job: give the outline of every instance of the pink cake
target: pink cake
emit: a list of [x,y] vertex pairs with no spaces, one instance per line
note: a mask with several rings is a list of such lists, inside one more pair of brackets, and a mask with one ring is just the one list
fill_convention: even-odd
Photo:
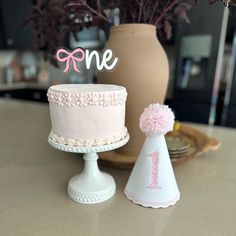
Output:
[[98,146],[110,144],[117,142],[125,138],[127,134],[127,130],[125,126],[125,106],[127,95],[126,89],[124,87],[113,85],[91,84],[63,84],[50,87],[48,91],[48,98],[50,106],[50,110],[52,129],[50,134],[50,138],[57,143],[72,146],[85,147]]

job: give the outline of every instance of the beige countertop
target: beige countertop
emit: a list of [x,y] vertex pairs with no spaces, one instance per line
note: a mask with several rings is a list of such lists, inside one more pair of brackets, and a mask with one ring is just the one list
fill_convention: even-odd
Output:
[[174,168],[175,173],[181,195],[180,201],[174,206],[164,209],[153,209],[141,207],[130,202],[123,194],[123,190],[131,172],[127,171],[101,167],[101,168],[112,175],[116,180],[117,190],[113,198],[103,203],[95,205],[84,205],[76,203],[69,199],[66,192],[67,184],[70,178],[81,171],[83,166],[82,158],[75,154],[61,152],[54,149],[47,144],[47,137],[50,131],[49,112],[47,105],[35,103],[0,100],[0,236],[53,236],[102,235],[106,236],[115,235],[151,235],[208,236],[212,235],[227,236],[236,235],[236,130],[232,129],[218,128],[209,129],[205,126],[197,126],[202,130],[210,132],[212,136],[221,140],[223,146],[218,150],[206,154]]

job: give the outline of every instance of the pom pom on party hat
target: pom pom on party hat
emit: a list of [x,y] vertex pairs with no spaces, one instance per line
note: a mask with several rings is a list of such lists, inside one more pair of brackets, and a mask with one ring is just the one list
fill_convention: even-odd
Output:
[[147,136],[128,181],[124,191],[126,196],[135,203],[146,207],[163,208],[173,205],[179,200],[180,196],[179,190],[176,182],[167,147],[164,136],[169,131],[173,130],[174,120],[174,115],[169,106],[157,104],[152,104],[147,107],[141,115],[139,122],[140,128]]
[[174,122],[174,118],[175,118],[173,113],[169,107],[165,105],[161,105],[157,103],[156,104],[152,104],[145,108],[143,113],[141,114],[139,123],[141,131],[143,132],[148,136],[164,135],[168,132],[173,130]]

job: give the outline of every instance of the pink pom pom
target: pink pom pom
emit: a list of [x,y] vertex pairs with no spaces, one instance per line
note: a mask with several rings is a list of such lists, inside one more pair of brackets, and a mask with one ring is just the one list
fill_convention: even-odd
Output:
[[173,130],[174,120],[174,115],[172,111],[169,107],[165,105],[161,105],[157,103],[156,104],[152,104],[145,108],[143,113],[141,114],[139,123],[141,131],[143,132],[148,136],[164,135],[168,132]]

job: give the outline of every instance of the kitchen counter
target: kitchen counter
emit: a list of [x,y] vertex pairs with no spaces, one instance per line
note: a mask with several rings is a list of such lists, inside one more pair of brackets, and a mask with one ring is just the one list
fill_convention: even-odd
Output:
[[67,195],[66,189],[69,179],[82,170],[83,162],[79,155],[58,151],[48,145],[47,139],[50,129],[49,109],[47,105],[30,102],[24,102],[0,100],[0,230],[0,236],[54,236],[101,235],[106,236],[135,235],[161,235],[200,236],[221,235],[232,236],[236,234],[236,147],[235,143],[236,137],[236,130],[232,129],[202,126],[195,126],[221,140],[222,146],[219,150],[210,152],[174,168],[174,170],[181,195],[180,201],[174,206],[164,209],[157,209],[145,208],[134,204],[127,199],[123,193],[124,188],[129,176],[130,171],[101,167],[101,169],[111,174],[116,181],[117,189],[115,196],[106,202],[94,205],[84,205],[73,202]]

